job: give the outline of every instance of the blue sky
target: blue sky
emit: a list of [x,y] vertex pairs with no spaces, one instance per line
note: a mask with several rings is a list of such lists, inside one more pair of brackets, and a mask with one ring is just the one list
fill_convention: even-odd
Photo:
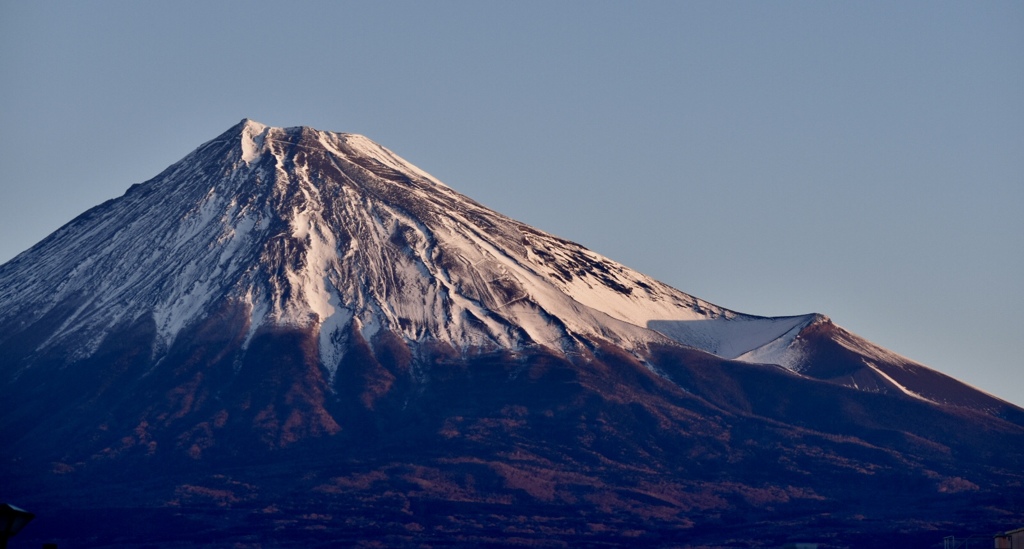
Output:
[[276,126],[305,126],[366,134],[470,197],[505,214],[581,244],[697,296],[743,312],[768,316],[821,312],[851,331],[1019,405],[1024,404],[1024,10],[1022,2],[261,2],[0,2],[0,261],[7,261],[81,212],[150,177],[245,117]]

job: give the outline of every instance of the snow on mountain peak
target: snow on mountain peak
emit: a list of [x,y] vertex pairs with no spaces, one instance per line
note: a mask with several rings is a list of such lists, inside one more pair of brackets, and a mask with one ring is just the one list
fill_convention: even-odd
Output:
[[[90,210],[0,269],[0,321],[36,322],[50,311],[30,304],[42,302],[73,309],[51,339],[74,338],[85,355],[94,351],[111,325],[153,322],[161,348],[168,348],[183,330],[225,307],[244,307],[248,319],[247,341],[260,330],[281,327],[318,330],[321,360],[329,370],[337,365],[354,330],[368,340],[384,329],[411,342],[438,341],[459,349],[540,346],[567,353],[594,339],[608,340],[629,350],[641,350],[651,343],[682,343],[728,358],[757,361],[770,356],[792,361],[792,341],[816,316],[766,318],[744,315],[704,302],[583,248],[491,211],[451,189],[387,149],[361,135],[319,131],[307,127],[275,128],[247,119],[124,196]],[[55,295],[39,296],[49,288],[58,288]]]

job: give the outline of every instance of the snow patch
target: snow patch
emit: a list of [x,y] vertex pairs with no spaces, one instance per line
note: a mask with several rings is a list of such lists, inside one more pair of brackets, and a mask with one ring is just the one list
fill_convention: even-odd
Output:
[[267,135],[270,129],[269,127],[251,120],[246,120],[242,130],[240,143],[241,145],[241,158],[247,165],[260,156],[265,149],[264,147]]
[[[800,316],[767,318],[763,317],[737,316],[730,318],[722,316],[693,320],[652,320],[646,325],[673,339],[728,359],[735,359],[752,362],[765,362],[770,356],[788,363],[796,358],[779,357],[788,347],[798,333],[814,319],[814,314]],[[777,363],[773,360],[769,363]]]

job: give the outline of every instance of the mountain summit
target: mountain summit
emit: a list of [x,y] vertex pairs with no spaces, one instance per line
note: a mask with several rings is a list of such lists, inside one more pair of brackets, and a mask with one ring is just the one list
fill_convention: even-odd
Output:
[[[557,539],[579,539],[582,516],[624,512],[642,522],[659,517],[651,542],[700,533],[713,541],[725,515],[770,501],[769,508],[819,518],[815,502],[826,501],[848,518],[865,514],[827,482],[895,478],[908,467],[914,490],[966,494],[1000,508],[998,483],[1021,482],[1022,445],[996,459],[985,452],[1024,439],[1024,411],[853,335],[819,314],[772,318],[746,315],[705,302],[572,243],[503,216],[465,197],[366,137],[301,127],[273,128],[246,119],[146,182],[80,216],[0,268],[0,393],[10,410],[0,422],[16,493],[54,497],[110,483],[115,470],[153,479],[156,497],[125,506],[173,510],[185,504],[252,511],[273,495],[301,508],[296,495],[312,489],[325,504],[380,510],[379,492],[410,500],[505,505],[525,501],[581,519]],[[936,524],[956,523],[962,497],[937,512]],[[485,542],[487,528],[463,525],[467,543]],[[622,524],[591,540],[615,543],[626,540]],[[413,534],[389,540],[398,543],[436,539]],[[280,480],[302,469],[305,480],[292,485]],[[451,517],[432,517],[439,537]],[[885,511],[891,524],[910,519]],[[349,525],[352,533],[380,525]],[[238,471],[228,481],[223,466]]]

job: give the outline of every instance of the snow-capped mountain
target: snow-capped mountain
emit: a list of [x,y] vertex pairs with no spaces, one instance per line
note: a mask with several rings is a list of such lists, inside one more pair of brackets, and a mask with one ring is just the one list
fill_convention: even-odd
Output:
[[[702,519],[731,533],[732,518],[756,516],[773,523],[799,512],[851,526],[871,516],[883,531],[918,523],[906,494],[961,494],[941,505],[935,524],[962,524],[961,510],[986,504],[986,517],[1020,517],[1020,498],[1004,500],[1000,488],[1024,484],[1024,411],[847,332],[820,314],[783,317],[750,316],[703,301],[575,244],[503,216],[465,197],[366,137],[305,128],[276,128],[245,120],[144,183],[80,216],[0,268],[0,437],[12,443],[0,451],[14,493],[41,502],[57,499],[77,510],[123,483],[146,482],[152,490],[120,505],[165,510],[207,505],[276,515],[286,503],[319,531],[341,532],[321,508],[403,522],[423,503],[528,506],[546,521],[569,512],[574,517],[555,539],[536,529],[532,544],[576,540],[594,515],[622,522],[613,532],[597,529],[593,542],[629,544],[635,528],[655,528],[664,543]],[[488,524],[519,528],[515,512],[487,507],[475,525],[435,517],[437,532],[474,532],[464,544],[493,543]],[[351,532],[379,531],[382,519],[368,518]],[[418,544],[427,538],[411,534],[387,545]],[[884,510],[863,508],[878,497]]]
[[[245,119],[144,184],[134,186],[122,197],[92,209],[0,269],[0,323],[10,335],[59,309],[65,312],[59,325],[40,342],[37,351],[67,343],[75,350],[66,360],[83,359],[94,353],[112,327],[152,319],[157,330],[153,354],[168,350],[184,327],[204,320],[209,311],[230,302],[246,308],[246,345],[259,329],[285,325],[313,329],[318,335],[320,361],[332,372],[342,358],[352,327],[368,342],[381,329],[401,335],[408,342],[444,342],[460,350],[515,349],[538,345],[563,353],[579,352],[597,337],[642,356],[650,343],[678,342],[728,359],[779,364],[796,371],[807,370],[805,346],[797,340],[802,330],[828,320],[820,315],[768,318],[745,315],[702,301],[577,245],[497,214],[455,191],[364,136],[299,128],[273,128]],[[885,380],[868,385],[875,389],[889,385],[914,394],[876,366],[866,366]],[[908,361],[887,352],[881,363]]]
[[[209,309],[226,300],[244,305],[248,312],[249,337],[262,327],[286,325],[315,328],[319,335],[321,360],[329,369],[337,365],[349,326],[355,326],[368,341],[381,328],[401,334],[407,341],[441,341],[459,348],[519,348],[539,344],[563,353],[577,350],[583,338],[601,338],[631,350],[670,339],[728,358],[757,361],[770,345],[784,348],[815,316],[764,318],[739,314],[699,300],[579,246],[519,223],[475,203],[363,136],[296,128],[271,128],[247,119],[144,184],[132,187],[125,196],[90,210],[0,270],[0,322],[34,323],[61,304],[74,302],[74,309],[40,347],[74,340],[81,358],[94,352],[110,327],[151,316],[158,330],[157,352],[170,346],[183,328],[202,319]],[[793,364],[793,355],[772,353]]]

